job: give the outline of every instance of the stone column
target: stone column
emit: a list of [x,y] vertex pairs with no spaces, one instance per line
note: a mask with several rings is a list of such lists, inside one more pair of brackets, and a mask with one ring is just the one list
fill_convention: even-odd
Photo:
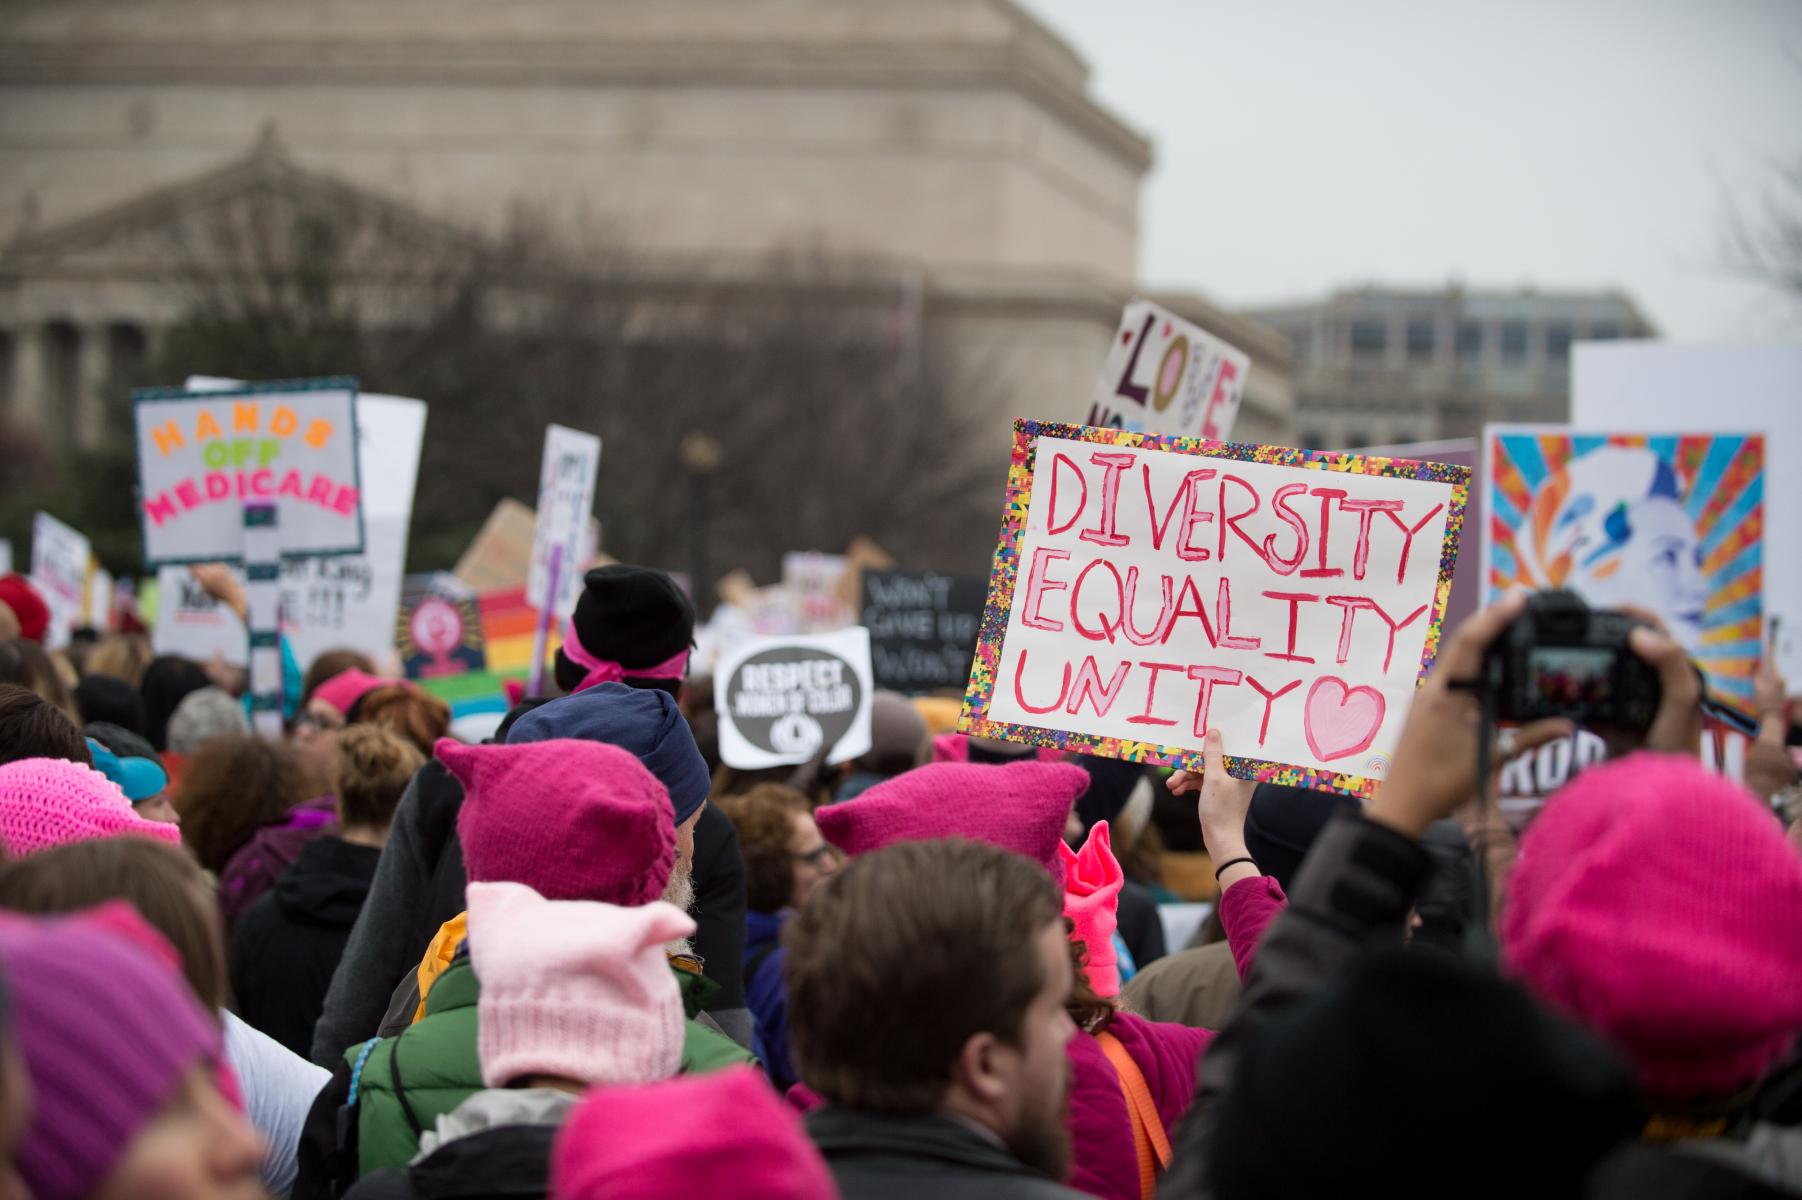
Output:
[[105,391],[109,383],[109,334],[106,324],[97,322],[80,327],[74,402],[73,427],[76,444],[88,449],[98,445],[105,437],[106,406]]
[[41,324],[27,323],[16,327],[12,332],[14,343],[12,374],[9,390],[11,411],[9,415],[22,430],[43,431],[45,423],[47,379],[44,330]]

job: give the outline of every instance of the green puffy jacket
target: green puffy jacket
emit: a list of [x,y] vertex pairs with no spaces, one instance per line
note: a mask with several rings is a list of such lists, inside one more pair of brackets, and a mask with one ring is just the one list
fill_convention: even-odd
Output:
[[[352,1098],[358,1114],[358,1176],[383,1168],[401,1169],[417,1154],[419,1133],[434,1128],[438,1117],[451,1111],[482,1087],[477,1038],[478,982],[466,954],[460,954],[438,977],[428,994],[422,1019],[400,1035],[345,1051],[352,1070]],[[755,1063],[755,1058],[725,1035],[695,1020],[708,981],[673,967],[682,989],[687,1020],[680,1073],[706,1073],[740,1063]]]

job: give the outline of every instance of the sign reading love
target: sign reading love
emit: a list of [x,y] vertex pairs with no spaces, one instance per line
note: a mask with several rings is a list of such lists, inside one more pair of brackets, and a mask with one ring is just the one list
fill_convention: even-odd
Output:
[[1411,696],[1435,655],[1465,510],[1469,468],[1018,420],[1005,511],[975,663],[959,728],[974,734],[1139,761],[1198,767],[1206,730],[1222,731],[1230,770],[1242,777],[1370,794],[1384,773]]

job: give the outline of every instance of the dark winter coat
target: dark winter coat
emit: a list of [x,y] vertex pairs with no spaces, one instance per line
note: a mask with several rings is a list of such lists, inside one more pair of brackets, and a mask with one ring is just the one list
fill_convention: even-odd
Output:
[[270,891],[249,907],[234,929],[231,947],[232,985],[240,1017],[304,1058],[310,1054],[313,1036],[332,978],[375,875],[381,850],[328,836],[307,843],[294,863]]
[[1082,1195],[1040,1174],[973,1129],[951,1118],[935,1115],[897,1117],[827,1106],[807,1115],[806,1128],[835,1177],[842,1200],[1062,1200],[1081,1200]]

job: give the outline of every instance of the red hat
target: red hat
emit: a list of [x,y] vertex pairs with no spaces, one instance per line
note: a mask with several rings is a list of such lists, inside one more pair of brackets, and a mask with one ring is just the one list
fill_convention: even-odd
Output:
[[849,855],[867,853],[899,841],[965,837],[1020,854],[1040,864],[1062,887],[1063,869],[1058,853],[1068,811],[1089,784],[1089,774],[1076,764],[1028,762],[999,765],[937,763],[920,767],[875,785],[855,798],[819,808],[814,815],[823,837]]
[[48,606],[36,588],[23,576],[16,573],[0,574],[0,602],[9,607],[19,622],[22,638],[37,643],[42,643],[48,628],[50,613]]

